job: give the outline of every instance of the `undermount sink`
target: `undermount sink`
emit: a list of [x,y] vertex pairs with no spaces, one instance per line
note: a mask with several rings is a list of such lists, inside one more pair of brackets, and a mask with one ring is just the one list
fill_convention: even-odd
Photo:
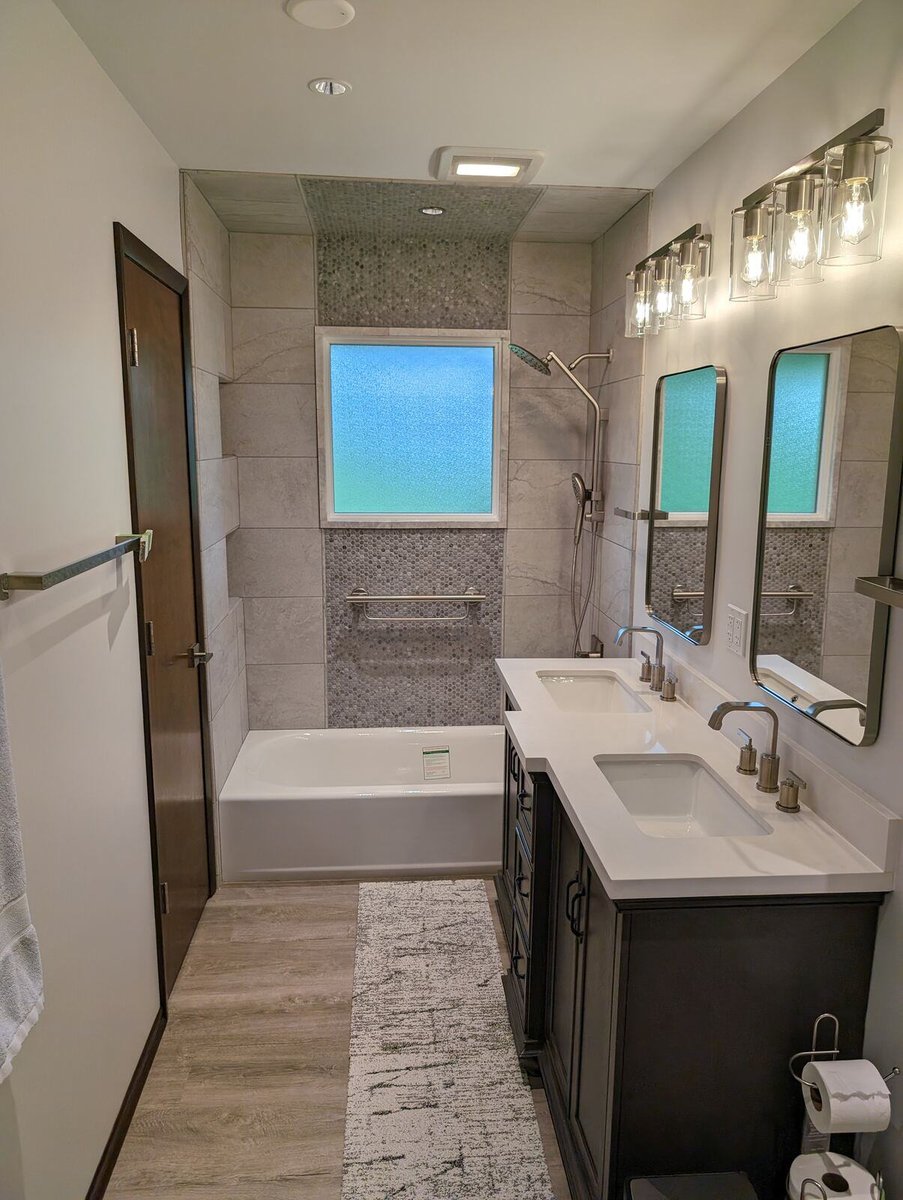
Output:
[[650,836],[665,838],[763,836],[773,832],[701,759],[691,755],[601,756],[595,756],[595,762],[640,830]]
[[580,713],[641,713],[650,711],[649,706],[629,689],[615,673],[603,671],[571,672],[537,672],[537,676],[555,704],[562,711]]

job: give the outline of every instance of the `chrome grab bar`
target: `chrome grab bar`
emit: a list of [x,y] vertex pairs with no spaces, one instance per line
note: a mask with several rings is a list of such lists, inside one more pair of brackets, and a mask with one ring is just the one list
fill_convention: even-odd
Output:
[[47,572],[21,572],[0,574],[0,601],[8,600],[12,591],[44,591],[101,565],[116,560],[133,551],[137,551],[139,562],[145,562],[151,551],[154,530],[147,530],[141,534],[132,534],[117,536],[115,545],[105,550]]
[[[794,587],[785,590],[772,590],[760,592],[760,598],[765,599],[785,599],[793,601],[788,609],[777,613],[761,613],[763,619],[792,616],[796,615],[799,600],[814,598],[815,592],[805,592]],[[676,602],[702,598],[705,592],[683,589],[674,586],[671,593],[672,601]]]
[[[485,601],[487,597],[470,587],[462,594],[441,594],[401,595],[371,594],[364,589],[356,587],[345,599],[349,605],[362,607],[364,616],[367,621],[383,623],[395,622],[418,623],[436,622],[447,623],[461,622],[467,620],[474,606]],[[467,606],[467,612],[453,616],[372,616],[367,610],[368,606],[377,603],[400,604],[441,603],[463,604]]]

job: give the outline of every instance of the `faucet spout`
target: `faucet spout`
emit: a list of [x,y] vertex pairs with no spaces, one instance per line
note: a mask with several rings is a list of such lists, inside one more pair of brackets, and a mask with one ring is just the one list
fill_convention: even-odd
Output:
[[[626,626],[619,628],[615,638],[615,645],[620,645],[626,635],[633,632],[642,632],[652,634],[656,639],[656,659],[651,671],[650,690],[661,693],[663,687],[665,672],[663,661],[664,638],[661,632],[653,627],[643,626]],[[641,682],[643,678],[641,673]]]
[[725,716],[733,712],[744,711],[760,712],[769,716],[772,723],[772,738],[769,752],[761,756],[757,787],[764,792],[777,792],[780,761],[777,750],[779,729],[779,721],[777,713],[769,706],[757,701],[725,701],[715,707],[707,722],[712,729],[721,730]]

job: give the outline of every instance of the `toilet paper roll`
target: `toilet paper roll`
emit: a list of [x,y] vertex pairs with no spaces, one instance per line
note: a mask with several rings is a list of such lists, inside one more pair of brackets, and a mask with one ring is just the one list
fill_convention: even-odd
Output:
[[887,1128],[890,1120],[890,1093],[878,1069],[868,1060],[839,1060],[835,1061],[810,1061],[803,1068],[800,1078],[818,1088],[816,1094],[809,1086],[803,1089],[806,1110],[816,1129],[823,1133],[881,1131]]

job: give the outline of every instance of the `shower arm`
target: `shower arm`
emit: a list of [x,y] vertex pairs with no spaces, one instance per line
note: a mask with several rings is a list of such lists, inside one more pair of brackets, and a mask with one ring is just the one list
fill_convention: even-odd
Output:
[[592,508],[597,509],[601,498],[600,460],[601,442],[601,428],[602,418],[600,405],[590,392],[579,380],[573,370],[585,360],[593,358],[603,358],[610,362],[612,357],[612,350],[607,351],[596,353],[588,353],[581,355],[571,363],[567,365],[553,350],[548,353],[546,361],[555,363],[582,394],[593,408],[594,414],[594,424],[592,448],[592,463],[591,482]]

